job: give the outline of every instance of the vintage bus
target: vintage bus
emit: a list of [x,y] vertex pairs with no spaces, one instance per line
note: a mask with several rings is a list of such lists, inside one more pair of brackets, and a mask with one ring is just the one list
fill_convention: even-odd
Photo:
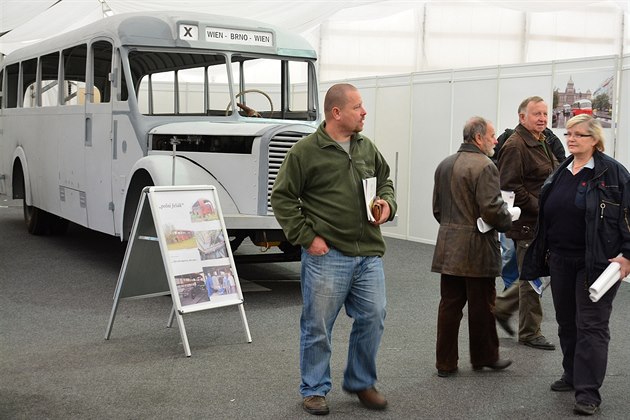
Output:
[[576,101],[571,105],[571,116],[577,116],[575,115],[585,114],[592,115],[593,113],[592,106],[592,102],[587,99],[580,99]]
[[265,24],[242,19],[192,13],[153,13],[116,14],[90,25],[23,48],[5,56],[0,69],[0,193],[23,201],[25,222],[30,234],[61,234],[67,229],[68,221],[127,240],[143,187],[157,185],[215,185],[233,249],[248,237],[256,244],[278,246],[285,251],[295,250],[286,241],[269,205],[270,191],[285,154],[294,143],[315,130],[320,118],[315,64],[316,53],[304,38]]

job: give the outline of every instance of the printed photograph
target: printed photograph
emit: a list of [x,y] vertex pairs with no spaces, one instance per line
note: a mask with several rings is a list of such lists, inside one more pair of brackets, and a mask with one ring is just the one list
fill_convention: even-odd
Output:
[[192,205],[190,213],[191,221],[194,223],[211,221],[218,220],[219,216],[218,216],[215,204],[211,200],[207,198],[200,198]]
[[205,260],[222,258],[226,258],[228,254],[223,233],[221,230],[216,230],[212,231],[201,231],[195,232],[195,237],[200,257],[201,260]]
[[605,72],[589,72],[564,75],[556,75],[553,94],[553,107],[550,111],[552,120],[552,128],[564,128],[567,120],[576,115],[585,114],[591,115],[600,120],[603,128],[611,128],[612,109],[614,88],[614,76]]

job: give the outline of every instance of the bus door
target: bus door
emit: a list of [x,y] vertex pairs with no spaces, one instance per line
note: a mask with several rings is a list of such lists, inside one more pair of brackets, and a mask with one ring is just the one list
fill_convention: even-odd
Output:
[[[58,114],[50,114],[46,125],[40,127],[42,137],[50,135],[55,142],[46,142],[57,148],[57,167],[59,174],[58,184],[59,204],[59,216],[83,226],[88,226],[88,219],[85,184],[86,177],[85,158],[85,111],[84,96],[86,81],[88,46],[84,43],[63,50],[61,56],[60,93],[59,97],[60,105]],[[43,170],[36,179],[47,186],[39,191],[55,191],[49,187],[57,184],[57,180],[50,176],[52,172]],[[47,210],[52,211],[53,207],[44,201],[37,203]],[[45,149],[42,155],[43,161],[52,151]]]
[[90,46],[88,69],[88,78],[85,91],[85,135],[86,201],[88,217],[88,227],[92,229],[114,235],[114,217],[112,197],[112,160],[113,156],[112,143],[112,84],[111,80],[113,48],[109,40],[101,39],[93,42]]

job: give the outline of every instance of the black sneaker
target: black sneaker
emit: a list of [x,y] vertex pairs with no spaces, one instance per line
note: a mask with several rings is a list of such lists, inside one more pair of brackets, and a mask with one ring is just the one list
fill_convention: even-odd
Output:
[[573,410],[575,414],[583,415],[587,415],[588,416],[593,415],[599,411],[599,407],[597,405],[593,404],[585,404],[577,402],[576,402]]
[[313,395],[311,396],[304,397],[303,402],[303,409],[310,414],[317,415],[327,415],[329,412],[329,408],[327,404],[324,396]]

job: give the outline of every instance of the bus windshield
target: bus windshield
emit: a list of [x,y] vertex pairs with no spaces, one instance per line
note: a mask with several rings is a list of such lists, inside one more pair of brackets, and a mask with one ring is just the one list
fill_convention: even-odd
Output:
[[[313,104],[309,104],[307,90],[309,69],[308,62],[294,59],[249,55],[241,53],[205,53],[131,50],[128,55],[130,70],[137,96],[139,111],[145,115],[202,115],[218,117],[230,116],[237,110],[241,116],[308,121],[315,121],[316,115]],[[236,110],[232,109],[232,96],[236,96]]]

